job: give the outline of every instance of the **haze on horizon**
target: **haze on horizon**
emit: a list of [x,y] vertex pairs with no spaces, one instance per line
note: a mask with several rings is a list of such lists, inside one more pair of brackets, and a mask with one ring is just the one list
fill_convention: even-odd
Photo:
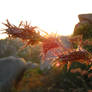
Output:
[[[75,24],[78,23],[78,14],[89,13],[91,13],[92,11],[92,7],[91,3],[92,1],[90,0],[2,0],[0,3],[0,30],[1,28],[5,28],[2,24],[2,22],[7,22],[4,20],[9,19],[9,21],[13,24],[18,25],[21,20],[25,21],[26,20],[30,22],[31,22],[31,24],[39,27],[49,33],[53,32],[56,33],[63,35],[71,35],[73,32]],[[0,38],[6,37],[4,35],[0,35]]]

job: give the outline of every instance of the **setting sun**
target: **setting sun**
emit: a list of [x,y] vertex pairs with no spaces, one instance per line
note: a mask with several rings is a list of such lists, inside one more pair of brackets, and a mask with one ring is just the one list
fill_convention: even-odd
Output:
[[[0,3],[0,25],[1,25],[0,28],[4,28],[5,27],[1,24],[3,21],[4,23],[6,19],[9,19],[10,22],[16,25],[20,22],[19,21],[23,20],[23,21],[27,20],[27,21],[31,22],[31,24],[39,27],[49,33],[53,33],[51,32],[57,33],[61,35],[71,35],[73,32],[75,24],[78,23],[78,14],[85,13],[90,13],[92,12],[91,7],[92,9],[91,0],[90,1],[86,0],[85,1],[81,0],[82,1],[78,0],[14,0],[16,1],[12,0],[2,0]],[[6,36],[0,35],[0,38],[2,38]]]

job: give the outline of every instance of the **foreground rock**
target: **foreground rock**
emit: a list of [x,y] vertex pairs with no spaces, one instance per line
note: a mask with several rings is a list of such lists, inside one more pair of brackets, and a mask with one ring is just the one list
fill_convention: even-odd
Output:
[[26,67],[26,71],[28,69],[32,69],[40,67],[39,66],[39,64],[30,62],[27,62]]
[[11,89],[14,84],[17,83],[17,82],[24,71],[26,66],[25,62],[24,61],[24,60],[17,58],[11,56],[11,57],[4,58],[0,59],[0,92],[11,92]]

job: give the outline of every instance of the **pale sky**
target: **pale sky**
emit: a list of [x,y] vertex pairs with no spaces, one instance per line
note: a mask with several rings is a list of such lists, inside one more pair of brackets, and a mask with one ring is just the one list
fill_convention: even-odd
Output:
[[[78,14],[87,13],[92,13],[92,0],[0,0],[0,23],[0,28],[4,28],[4,27],[1,23],[3,22],[7,22],[4,20],[9,19],[9,21],[13,24],[17,25],[20,22],[18,21],[24,20],[24,21],[26,20],[30,22],[31,22],[32,25],[38,26],[42,29],[49,33],[54,32],[54,33],[58,32],[56,33],[63,35],[68,35],[72,34],[75,24],[78,23]],[[4,36],[0,35],[0,38]]]

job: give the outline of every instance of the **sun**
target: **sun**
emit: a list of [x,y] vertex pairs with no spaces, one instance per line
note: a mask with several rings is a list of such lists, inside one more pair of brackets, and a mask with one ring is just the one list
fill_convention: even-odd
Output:
[[[70,18],[67,19],[67,22],[61,22],[64,21],[64,20],[61,19],[57,19],[57,21],[53,22],[51,21],[50,23],[49,21],[45,20],[43,22],[42,19],[40,18],[40,23],[38,23],[38,20],[37,23],[34,23],[33,25],[37,25],[38,27],[47,32],[48,34],[52,34],[53,32],[54,34],[56,33],[56,34],[63,35],[63,36],[68,36],[68,35],[71,35],[73,32],[74,31],[74,28],[76,24],[78,23],[79,20],[78,19],[76,15],[74,18],[71,18],[71,15]],[[49,18],[47,18],[49,20]],[[62,21],[59,20],[62,20]],[[69,17],[69,16],[68,16]],[[70,18],[71,18],[71,19]],[[38,23],[38,24],[37,23]]]

